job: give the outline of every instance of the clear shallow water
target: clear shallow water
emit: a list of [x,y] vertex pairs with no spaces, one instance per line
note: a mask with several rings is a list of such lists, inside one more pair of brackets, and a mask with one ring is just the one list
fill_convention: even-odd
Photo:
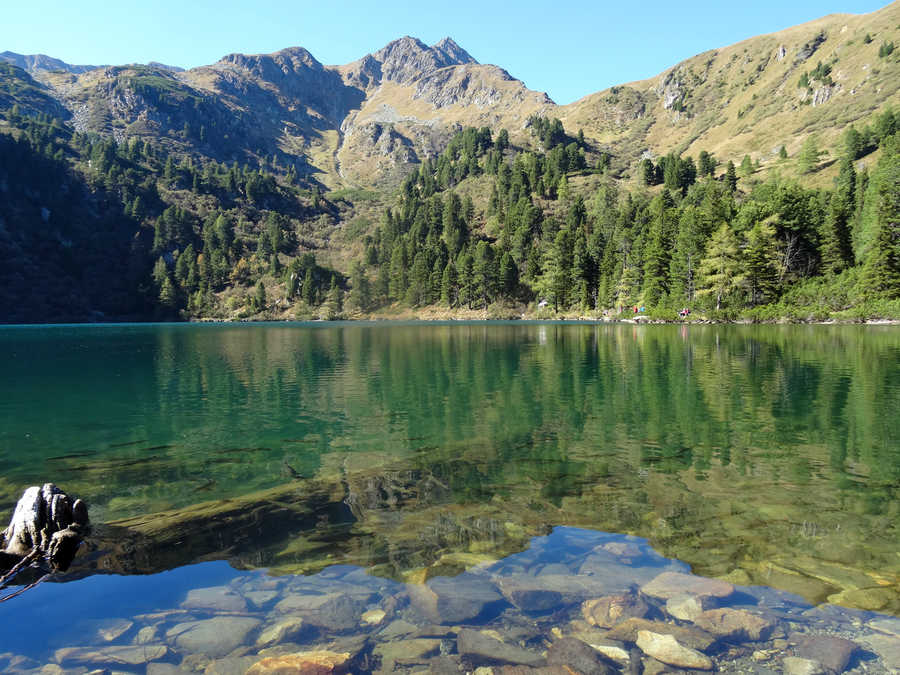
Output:
[[[686,562],[698,574],[781,588],[814,603],[828,601],[900,615],[900,507],[900,331],[892,327],[709,327],[477,323],[445,325],[209,325],[10,327],[0,330],[0,501],[8,514],[24,487],[50,480],[88,501],[97,531],[74,574],[159,572],[214,558],[276,574],[316,572],[337,563],[356,564],[386,578],[410,580],[460,572],[480,560],[496,560],[526,549],[532,537],[566,525],[645,537],[660,554]],[[81,595],[96,577],[59,587]]]

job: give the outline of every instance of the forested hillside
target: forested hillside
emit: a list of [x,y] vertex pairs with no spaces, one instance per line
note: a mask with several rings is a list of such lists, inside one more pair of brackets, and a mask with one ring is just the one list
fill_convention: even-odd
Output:
[[451,39],[428,46],[408,36],[345,66],[324,66],[299,46],[268,55],[231,54],[212,65],[185,71],[161,65],[71,66],[51,57],[0,53],[0,322],[180,319],[289,319],[387,317],[678,317],[763,320],[900,318],[900,164],[897,135],[900,118],[900,1],[867,16],[836,15],[690,58],[650,80],[622,85],[561,107],[496,66],[480,64]]

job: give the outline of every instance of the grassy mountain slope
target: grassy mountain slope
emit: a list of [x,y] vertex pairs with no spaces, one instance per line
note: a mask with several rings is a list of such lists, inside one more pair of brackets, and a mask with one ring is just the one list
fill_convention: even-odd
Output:
[[[872,114],[890,104],[900,105],[900,61],[896,52],[885,58],[878,55],[883,43],[900,42],[900,3],[896,2],[879,11],[865,15],[835,15],[694,56],[651,79],[622,85],[588,96],[557,111],[567,129],[583,128],[588,137],[607,146],[632,165],[648,150],[655,157],[673,151],[695,155],[704,149],[722,159],[739,163],[745,153],[765,165],[777,157],[782,144],[791,156],[796,154],[809,134],[820,134],[822,148],[834,146],[846,126],[868,121]],[[819,74],[830,71],[818,78],[813,73],[821,63]],[[804,73],[806,85],[799,86]]]

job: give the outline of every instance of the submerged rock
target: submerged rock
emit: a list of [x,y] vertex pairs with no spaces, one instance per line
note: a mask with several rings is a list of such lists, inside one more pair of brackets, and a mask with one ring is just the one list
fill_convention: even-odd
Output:
[[691,626],[682,626],[661,622],[635,618],[631,618],[617,625],[607,633],[607,639],[618,640],[626,642],[636,642],[638,634],[641,630],[662,634],[668,634],[673,636],[681,643],[693,649],[703,651],[708,649],[716,640],[714,636],[699,628]]
[[695,624],[704,630],[730,641],[754,641],[765,640],[770,636],[776,625],[773,620],[739,609],[722,608],[705,611],[695,618]]
[[325,650],[295,653],[281,656],[264,658],[253,665],[246,671],[247,675],[292,675],[300,673],[304,675],[337,675],[349,672],[350,653],[338,653]]
[[815,660],[793,656],[789,656],[782,659],[783,672],[787,675],[826,675],[826,670],[822,664]]
[[683,668],[703,670],[710,670],[714,667],[711,659],[700,652],[680,644],[673,635],[655,633],[647,630],[642,630],[638,632],[636,644],[644,653],[663,663]]
[[338,632],[346,631],[356,627],[360,622],[361,616],[365,608],[365,602],[363,598],[337,593],[322,595],[290,595],[277,604],[275,609],[279,612],[299,615],[308,623],[329,631]]
[[803,658],[812,659],[820,663],[828,670],[835,673],[842,673],[847,666],[851,657],[858,647],[856,643],[846,639],[829,635],[811,635],[804,638],[794,650],[794,655]]
[[463,661],[473,667],[488,665],[509,665],[542,666],[546,664],[546,660],[540,655],[517,646],[508,644],[477,631],[470,629],[460,629],[457,640],[457,650]]
[[673,597],[687,594],[699,596],[708,596],[716,598],[726,598],[734,594],[734,585],[724,581],[675,572],[664,572],[645,585],[641,587],[641,592],[648,596],[666,600]]
[[436,611],[441,623],[461,623],[472,620],[486,612],[490,606],[502,600],[502,596],[493,584],[487,580],[465,575],[453,579],[441,577],[428,582],[427,586],[436,597]]
[[668,614],[680,620],[693,622],[700,614],[707,610],[715,608],[719,602],[713,596],[703,595],[682,594],[669,598],[666,602],[666,610]]
[[652,610],[648,603],[634,594],[622,594],[603,597],[585,601],[582,605],[582,615],[589,624],[605,628],[610,628],[626,619],[633,618],[645,618],[651,614]]
[[604,661],[598,653],[589,645],[575,638],[564,638],[553,643],[547,653],[547,664],[568,667],[577,672],[594,675],[611,675],[617,671]]
[[164,645],[155,645],[129,646],[114,646],[98,648],[84,647],[63,648],[56,651],[54,657],[58,663],[85,664],[140,665],[165,658],[169,653],[169,649]]
[[414,664],[423,665],[428,661],[430,657],[438,655],[441,647],[441,640],[419,638],[394,641],[382,643],[375,647],[372,653],[381,658],[381,672],[393,672],[398,661],[402,661],[405,666]]
[[187,609],[199,609],[217,612],[247,612],[247,604],[245,599],[231,588],[227,586],[192,589],[181,606]]
[[299,617],[287,617],[276,622],[262,629],[256,641],[257,647],[265,647],[278,644],[295,635],[301,631],[304,625],[303,619]]
[[226,655],[245,642],[249,633],[257,628],[262,623],[258,619],[247,617],[222,616],[206,620],[180,623],[167,631],[166,635],[180,651],[204,654],[212,658],[218,658]]

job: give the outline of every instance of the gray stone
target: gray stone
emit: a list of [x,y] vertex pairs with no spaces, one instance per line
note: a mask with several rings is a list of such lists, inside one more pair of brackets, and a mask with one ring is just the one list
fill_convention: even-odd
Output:
[[787,656],[782,661],[783,668],[785,675],[825,675],[826,671],[822,664],[815,660],[792,656]]
[[381,659],[382,671],[389,673],[394,671],[399,660],[403,665],[425,665],[431,657],[439,654],[441,643],[441,639],[409,639],[379,643],[372,652]]
[[257,647],[265,647],[281,643],[299,633],[303,629],[304,622],[301,617],[287,617],[279,620],[274,623],[269,625],[262,629],[256,641]]
[[430,590],[436,597],[436,611],[441,623],[461,623],[474,619],[483,613],[489,605],[500,601],[502,597],[493,584],[487,580],[471,576],[461,576],[452,579],[440,577],[430,581],[427,585]]
[[164,645],[155,645],[131,646],[112,646],[99,648],[81,647],[64,648],[56,650],[54,657],[58,663],[85,664],[140,665],[165,658],[169,653],[169,649]]
[[167,663],[151,663],[147,665],[146,675],[184,675],[185,671],[178,667]]
[[259,591],[251,591],[244,594],[244,597],[256,608],[261,608],[268,604],[280,596],[277,591],[269,590],[261,590]]
[[85,634],[94,634],[96,641],[103,642],[113,642],[127,632],[134,626],[134,622],[130,620],[122,618],[111,618],[113,619],[90,620],[78,623],[78,628],[80,633]]
[[542,666],[546,664],[545,659],[539,654],[524,649],[514,645],[510,645],[477,631],[469,629],[460,629],[457,641],[457,650],[462,660],[472,667],[491,665],[509,665]]
[[730,641],[757,641],[767,639],[772,633],[776,625],[773,620],[742,610],[726,608],[705,611],[696,617],[695,624],[702,629]]
[[566,666],[585,675],[611,675],[617,671],[604,661],[599,654],[589,645],[575,638],[564,638],[554,642],[547,651],[547,665]]
[[243,656],[239,657],[229,657],[213,661],[204,669],[204,675],[245,675],[248,669],[254,665],[259,659],[257,656]]
[[826,635],[812,635],[806,637],[794,650],[794,656],[815,660],[834,673],[842,673],[849,662],[852,655],[859,646],[855,643],[849,640],[838,637]]
[[247,604],[243,597],[231,588],[227,586],[218,586],[191,590],[182,604],[182,608],[204,610],[216,612],[247,612]]
[[134,640],[134,644],[141,645],[150,644],[159,640],[158,629],[154,626],[143,626],[138,632]]
[[291,595],[279,602],[275,609],[279,612],[299,615],[308,623],[330,631],[339,632],[349,630],[356,627],[360,623],[362,613],[365,609],[365,604],[363,598],[340,594],[316,595]]
[[213,659],[223,657],[245,642],[249,633],[259,627],[261,622],[256,618],[231,616],[222,616],[206,620],[185,622],[176,625],[167,631],[166,636],[173,641],[179,651],[204,654]]
[[873,634],[859,638],[866,646],[879,656],[887,669],[892,672],[900,672],[900,639],[894,636]]
[[539,578],[517,576],[501,580],[498,584],[503,595],[510,603],[523,611],[537,613],[550,611],[560,606],[563,596],[559,591],[543,587]]
[[693,622],[701,613],[717,606],[717,599],[711,596],[705,595],[701,595],[682,594],[669,598],[666,602],[666,610],[668,614],[680,620]]
[[673,635],[661,634],[641,629],[638,633],[636,644],[644,653],[663,663],[683,668],[703,670],[710,670],[714,667],[710,658],[700,652],[680,644]]
[[900,618],[888,617],[873,620],[868,622],[867,626],[879,632],[894,636],[900,638]]
[[641,592],[653,598],[667,599],[685,594],[726,598],[734,593],[733,585],[724,581],[675,572],[665,572],[656,577],[651,581],[641,587]]

